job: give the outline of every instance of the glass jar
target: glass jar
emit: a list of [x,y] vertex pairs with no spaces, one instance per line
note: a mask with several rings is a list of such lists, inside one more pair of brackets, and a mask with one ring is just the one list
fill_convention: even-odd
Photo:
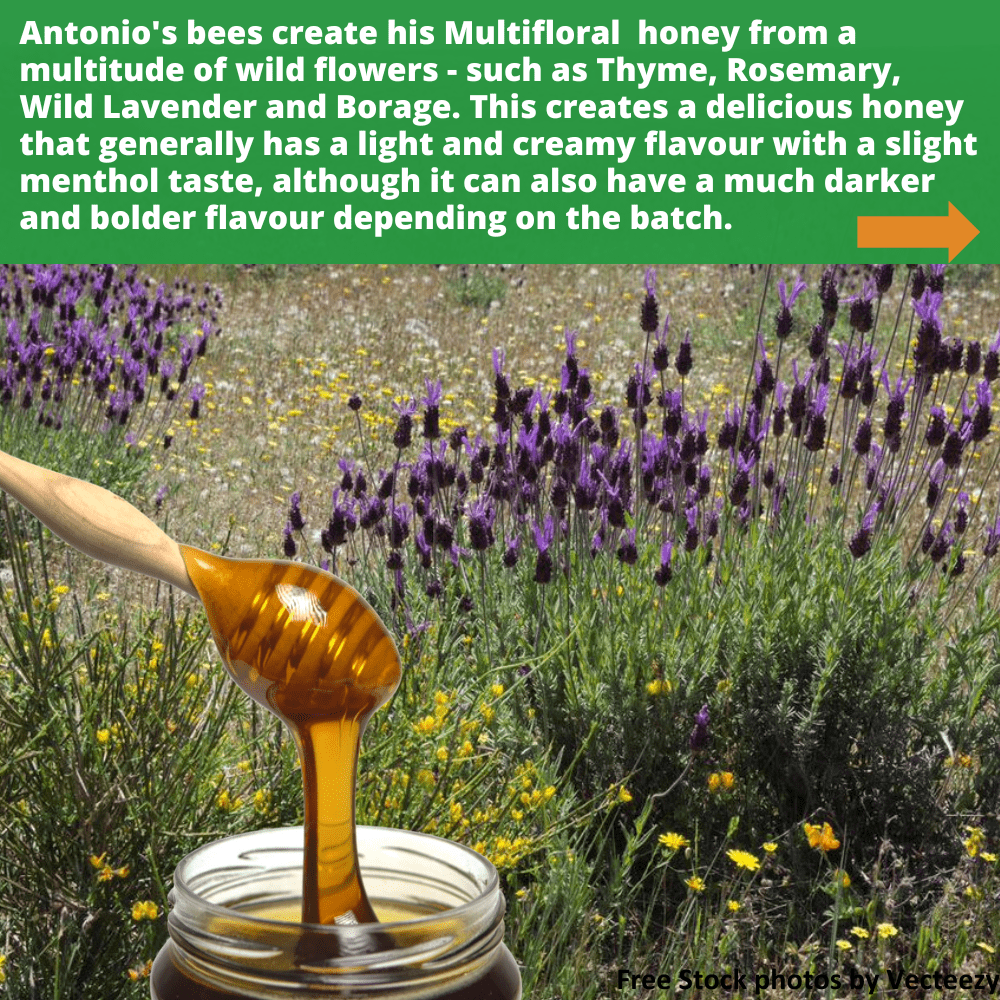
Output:
[[182,860],[175,871],[168,924],[170,935],[150,971],[152,1000],[210,1000],[348,997],[392,1000],[520,1000],[520,971],[503,941],[505,903],[494,866],[486,858],[461,845],[429,835],[391,829],[358,826],[357,844],[364,885],[381,923],[316,925],[300,924],[303,836],[301,827],[262,830],[227,838],[201,847]]

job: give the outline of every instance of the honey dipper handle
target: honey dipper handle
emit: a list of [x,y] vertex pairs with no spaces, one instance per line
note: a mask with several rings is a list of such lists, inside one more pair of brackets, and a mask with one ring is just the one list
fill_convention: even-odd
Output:
[[156,525],[132,505],[104,488],[40,467],[0,452],[0,486],[67,543],[93,558],[159,579],[197,597],[197,592],[189,578],[179,546]]

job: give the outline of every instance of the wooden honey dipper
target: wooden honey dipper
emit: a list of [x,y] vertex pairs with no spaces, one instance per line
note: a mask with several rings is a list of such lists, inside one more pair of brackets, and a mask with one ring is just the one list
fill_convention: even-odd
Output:
[[401,666],[394,642],[375,612],[356,591],[327,572],[287,561],[230,559],[178,544],[132,505],[105,489],[31,464],[0,452],[0,486],[66,542],[93,558],[164,581],[202,600],[217,645],[230,674],[243,690],[286,723],[295,740],[302,765],[305,794],[303,897],[303,923],[368,923],[376,920],[360,878],[354,830],[354,798],[360,741],[370,715],[390,698],[400,682]]

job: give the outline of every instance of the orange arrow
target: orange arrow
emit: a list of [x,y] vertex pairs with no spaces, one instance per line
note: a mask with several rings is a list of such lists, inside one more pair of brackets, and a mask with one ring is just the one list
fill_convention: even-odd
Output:
[[948,216],[858,216],[858,248],[927,248],[948,247],[949,263],[980,233],[950,201]]

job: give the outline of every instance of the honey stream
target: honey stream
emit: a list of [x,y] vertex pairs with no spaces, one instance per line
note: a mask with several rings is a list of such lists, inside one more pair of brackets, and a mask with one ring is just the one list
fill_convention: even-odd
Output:
[[229,559],[181,545],[181,552],[190,578],[202,600],[217,647],[233,679],[250,697],[283,720],[295,740],[302,768],[305,802],[302,922],[325,924],[369,923],[378,921],[360,878],[354,823],[356,775],[361,738],[370,715],[390,698],[401,680],[400,662],[394,643],[377,615],[353,589],[326,572],[295,563]]

